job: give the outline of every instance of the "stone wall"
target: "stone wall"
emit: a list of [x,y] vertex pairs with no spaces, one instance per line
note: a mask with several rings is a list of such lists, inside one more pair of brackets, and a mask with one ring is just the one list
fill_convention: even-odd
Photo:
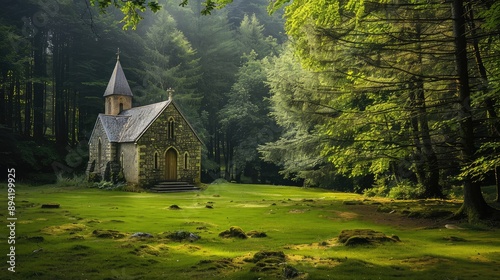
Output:
[[[201,171],[201,144],[189,125],[172,102],[161,115],[156,120],[140,138],[137,142],[138,154],[139,178],[139,182],[144,185],[148,185],[165,179],[166,157],[166,151],[170,148],[174,148],[177,153],[177,180],[193,183],[200,183]],[[174,136],[172,139],[168,132],[169,122],[172,118],[174,121]],[[188,156],[187,166],[185,166],[185,156],[186,152]],[[156,152],[157,164],[155,169],[155,154]]]
[[134,183],[139,183],[139,170],[137,150],[137,145],[134,143],[120,143],[118,149],[117,154],[119,158],[120,163],[123,169],[123,174],[127,182]]
[[[90,139],[89,140],[89,160],[87,170],[88,177],[90,173],[94,173],[99,175],[99,178],[103,178],[107,163],[115,159],[116,153],[115,143],[110,143],[108,140],[101,122],[97,121]],[[101,142],[101,159],[98,158],[99,152],[99,139]]]
[[110,115],[118,115],[121,111],[129,109],[132,107],[132,98],[131,96],[111,95],[112,96],[107,96],[105,102],[105,114]]

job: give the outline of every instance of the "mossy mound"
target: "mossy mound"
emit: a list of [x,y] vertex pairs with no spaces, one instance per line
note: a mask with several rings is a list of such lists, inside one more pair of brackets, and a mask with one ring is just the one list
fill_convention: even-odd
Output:
[[252,259],[250,260],[255,263],[256,263],[263,260],[267,260],[267,262],[276,262],[278,263],[285,262],[286,258],[286,256],[283,251],[260,251],[256,253],[255,253]]
[[267,237],[267,234],[265,232],[255,231],[257,230],[254,230],[247,232],[246,235],[252,238],[262,238]]
[[94,230],[92,233],[92,235],[98,238],[121,239],[120,238],[125,238],[125,234],[115,230]]
[[169,209],[172,210],[181,210],[181,208],[177,205],[174,204],[174,205],[169,206]]
[[30,237],[25,237],[24,239],[29,242],[40,243],[45,241],[44,237],[40,236],[34,236]]
[[131,253],[138,256],[143,256],[147,255],[154,256],[159,256],[163,254],[165,253],[163,252],[168,252],[168,247],[167,247],[163,245],[157,246],[153,246],[145,244],[143,244],[138,247],[133,249]]
[[371,245],[380,244],[386,242],[400,242],[399,237],[394,235],[389,237],[382,233],[369,229],[355,229],[353,230],[343,230],[340,234],[338,238],[338,242],[343,244],[346,246],[367,245]]
[[191,232],[180,230],[181,231],[170,232],[166,233],[166,237],[169,239],[180,242],[184,241],[188,241],[193,242],[201,238],[201,237]]
[[219,236],[223,238],[236,238],[245,239],[249,237],[246,234],[240,227],[236,226],[232,226],[229,230],[226,230],[220,233]]
[[55,209],[60,208],[60,204],[56,203],[46,203],[48,204],[43,204],[42,203],[41,208],[50,209]]
[[199,271],[216,271],[233,270],[239,267],[233,263],[232,259],[228,258],[221,258],[223,259],[211,260],[202,260],[200,261],[195,265],[191,267]]
[[252,259],[246,260],[255,263],[255,266],[251,268],[251,272],[264,272],[268,275],[272,275],[278,279],[280,278],[289,279],[297,277],[300,273],[297,269],[290,265],[286,264],[286,255],[281,251],[260,251],[255,253]]

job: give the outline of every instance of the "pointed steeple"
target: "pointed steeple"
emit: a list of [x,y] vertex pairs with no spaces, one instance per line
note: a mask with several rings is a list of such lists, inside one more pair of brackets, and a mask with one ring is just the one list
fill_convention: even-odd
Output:
[[122,68],[120,63],[119,56],[119,48],[118,50],[117,57],[117,61],[115,67],[104,94],[104,97],[112,95],[133,96],[132,92],[129,85]]
[[132,108],[132,99],[133,95],[120,63],[119,58],[119,48],[118,50],[117,57],[117,61],[115,67],[104,94],[105,100],[105,114],[112,115],[118,115],[123,111]]

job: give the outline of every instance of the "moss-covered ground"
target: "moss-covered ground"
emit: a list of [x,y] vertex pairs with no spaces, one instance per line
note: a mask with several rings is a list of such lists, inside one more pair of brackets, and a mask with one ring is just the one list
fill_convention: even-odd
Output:
[[[7,215],[7,195],[0,197],[0,204],[5,206],[0,213],[4,224],[1,235],[0,253],[3,257],[0,279],[281,279],[285,278],[310,279],[496,279],[500,273],[500,230],[487,225],[471,226],[443,220],[446,213],[457,209],[459,202],[447,201],[416,201],[406,202],[370,199],[358,195],[292,187],[258,185],[218,184],[198,192],[163,194],[122,192],[83,188],[59,187],[49,185],[37,187],[18,185],[16,195],[16,273],[8,272]],[[374,245],[346,246],[338,244],[337,239],[341,231],[351,229],[371,229],[389,236],[397,236],[401,242],[386,242]],[[60,204],[60,208],[42,208],[42,204]],[[239,233],[232,238],[229,234],[218,236],[223,231]],[[241,232],[249,234],[247,238],[241,237]]]

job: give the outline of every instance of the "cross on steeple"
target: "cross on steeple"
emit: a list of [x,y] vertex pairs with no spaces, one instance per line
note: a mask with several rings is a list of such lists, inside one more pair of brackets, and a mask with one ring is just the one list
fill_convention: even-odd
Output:
[[116,52],[117,57],[117,60],[119,60],[120,50],[121,49],[117,48],[117,54]]
[[168,88],[167,90],[168,96],[168,100],[171,101],[173,97],[172,97],[174,90],[172,88]]

